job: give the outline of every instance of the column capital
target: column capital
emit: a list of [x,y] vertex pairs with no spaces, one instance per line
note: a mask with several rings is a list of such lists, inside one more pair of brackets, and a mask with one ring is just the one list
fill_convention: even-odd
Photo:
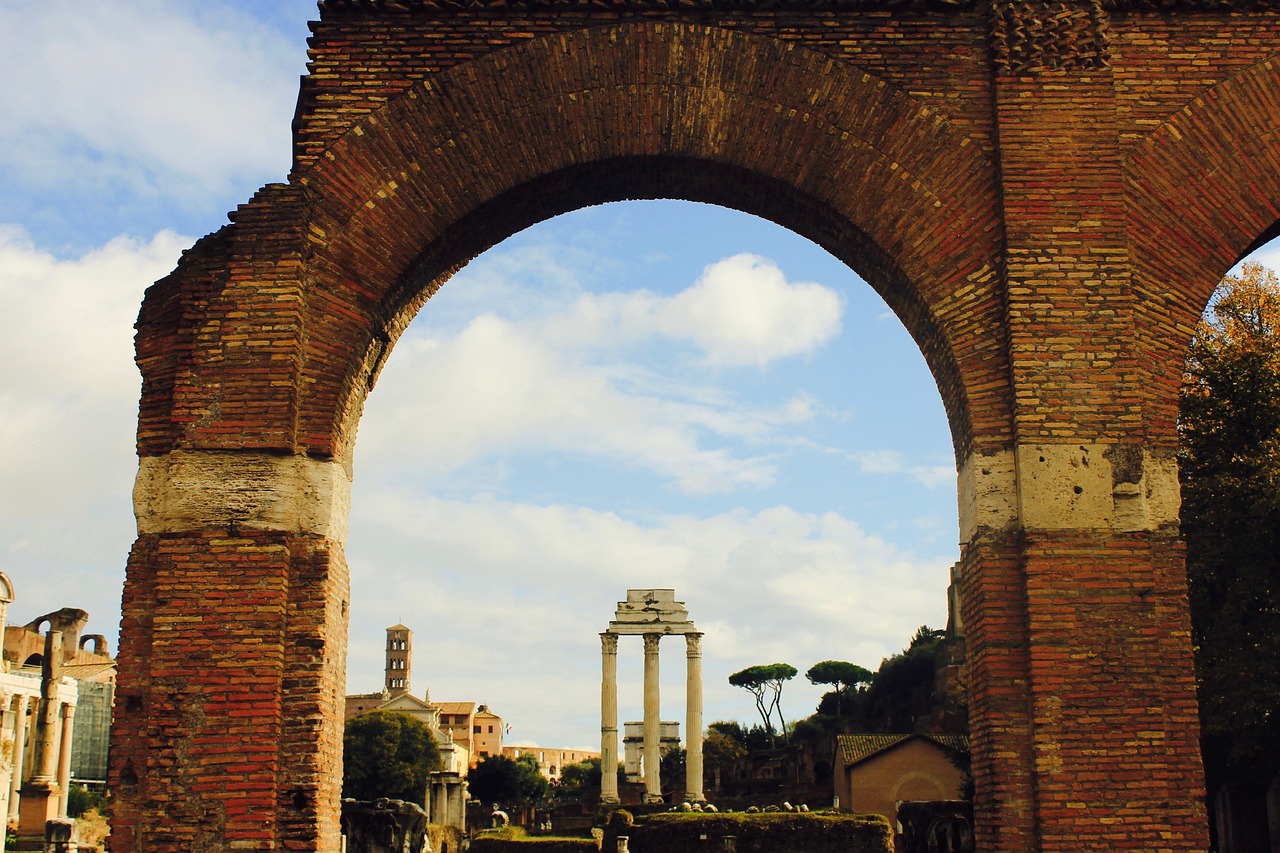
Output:
[[691,632],[685,634],[686,642],[686,656],[690,658],[701,657],[702,653],[702,643],[703,633],[699,632]]
[[658,650],[659,642],[662,636],[660,633],[643,634],[644,648],[645,654],[656,654]]
[[599,634],[602,644],[602,653],[607,654],[616,655],[618,646],[618,635],[614,633],[606,631]]

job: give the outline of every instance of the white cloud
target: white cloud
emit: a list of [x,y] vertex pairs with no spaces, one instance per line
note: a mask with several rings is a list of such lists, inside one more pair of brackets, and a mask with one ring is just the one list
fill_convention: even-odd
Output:
[[120,580],[134,533],[130,494],[137,465],[134,446],[140,380],[133,362],[132,326],[146,287],[173,267],[187,240],[166,231],[147,243],[120,238],[75,260],[60,261],[34,247],[19,227],[0,227],[0,405],[0,551],[18,595],[17,612],[34,616],[66,605],[87,609],[97,630],[113,636],[118,618]]
[[[399,493],[374,495],[355,501],[351,552],[377,541],[379,564],[353,560],[353,654],[348,679],[350,690],[375,690],[381,679],[380,636],[392,618],[432,637],[415,660],[413,685],[439,699],[470,697],[489,703],[521,731],[548,746],[591,746],[588,733],[598,728],[599,639],[626,588],[671,587],[689,607],[691,618],[706,635],[703,660],[708,721],[731,716],[749,723],[753,712],[749,695],[726,684],[729,673],[751,664],[785,659],[802,672],[783,697],[789,716],[808,715],[822,692],[804,682],[803,671],[820,659],[849,659],[871,668],[907,642],[920,623],[943,624],[948,561],[915,556],[865,532],[855,521],[833,514],[805,514],[782,506],[755,513],[738,510],[704,518],[675,514],[640,523],[586,508],[493,500],[457,501]],[[664,645],[664,711],[670,715],[682,707],[683,649],[675,639]],[[620,649],[620,688],[637,702],[639,646]]]
[[0,5],[0,70],[8,84],[0,88],[0,158],[9,174],[30,188],[80,186],[85,195],[108,188],[122,196],[164,194],[196,203],[200,197],[225,191],[236,179],[272,166],[283,173],[289,158],[288,116],[292,115],[303,58],[288,43],[249,16],[200,6],[147,1],[78,3],[67,0],[43,0]]
[[909,465],[901,452],[889,450],[877,451],[862,451],[849,454],[849,458],[865,473],[884,475],[906,474],[930,490],[944,487],[954,487],[957,474],[953,465]]
[[[583,250],[563,253],[541,246],[491,256],[460,277],[438,313],[426,310],[402,339],[371,397],[361,435],[359,464],[375,467],[413,460],[430,474],[537,449],[593,456],[654,472],[684,493],[704,495],[767,487],[776,479],[777,461],[769,454],[791,442],[781,430],[813,419],[819,406],[803,392],[771,406],[747,406],[701,375],[691,384],[680,367],[650,368],[630,349],[642,344],[654,349],[675,339],[696,342],[712,363],[759,363],[812,350],[840,332],[840,294],[818,284],[790,284],[775,264],[753,255],[737,255],[708,266],[694,285],[669,297],[642,290],[599,295],[582,292],[580,283],[597,279],[607,264]],[[497,302],[518,321],[483,313],[452,334],[468,311]],[[755,448],[744,452],[735,443]]]
[[402,342],[371,397],[361,436],[358,463],[375,465],[413,461],[432,471],[447,471],[488,456],[540,449],[598,456],[656,472],[687,493],[707,494],[768,485],[775,477],[776,464],[764,456],[738,455],[723,447],[705,448],[702,436],[761,438],[783,424],[800,422],[812,416],[812,405],[803,397],[785,401],[779,409],[757,409],[714,397],[723,393],[689,388],[683,397],[678,386],[668,384],[658,393],[639,393],[623,387],[619,379],[635,380],[637,374],[577,359],[560,349],[564,341],[530,323],[512,324],[489,314],[475,319],[455,339],[412,338]]
[[580,298],[569,315],[548,330],[563,342],[614,346],[660,336],[690,342],[702,351],[705,361],[713,367],[763,366],[778,359],[808,354],[840,334],[843,301],[838,291],[814,282],[789,282],[781,269],[770,260],[749,254],[738,254],[708,265],[693,285],[669,297],[644,290],[624,293],[588,294]]

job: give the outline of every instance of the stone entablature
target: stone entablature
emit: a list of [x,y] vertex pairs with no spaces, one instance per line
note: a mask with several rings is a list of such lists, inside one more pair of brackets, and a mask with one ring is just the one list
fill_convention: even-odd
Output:
[[670,634],[684,634],[697,633],[694,625],[688,618],[688,611],[684,604],[675,600],[674,589],[633,589],[627,591],[627,599],[617,604],[614,620],[609,623],[608,632],[621,635]]

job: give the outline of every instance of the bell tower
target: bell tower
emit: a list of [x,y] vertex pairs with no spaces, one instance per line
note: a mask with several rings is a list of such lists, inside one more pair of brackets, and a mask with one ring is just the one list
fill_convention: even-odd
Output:
[[392,696],[400,696],[410,691],[411,654],[412,648],[412,631],[401,623],[387,629],[387,639],[385,655],[384,684],[385,691]]

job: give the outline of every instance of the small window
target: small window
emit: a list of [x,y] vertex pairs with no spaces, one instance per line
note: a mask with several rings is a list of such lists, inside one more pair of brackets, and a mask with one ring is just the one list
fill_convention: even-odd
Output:
[[482,727],[479,725],[475,725],[473,728],[473,734],[482,734]]
[[488,727],[488,733],[492,734],[493,732],[493,727],[494,726],[490,725]]

